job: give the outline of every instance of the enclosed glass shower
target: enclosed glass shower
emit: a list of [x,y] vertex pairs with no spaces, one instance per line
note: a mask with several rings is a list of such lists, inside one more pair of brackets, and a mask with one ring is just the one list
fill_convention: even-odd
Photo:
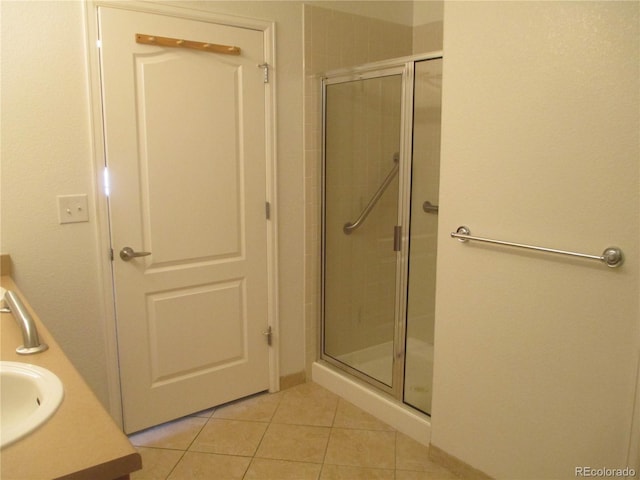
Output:
[[323,164],[322,332],[321,359],[387,393],[418,410],[430,415],[434,341],[435,277],[439,174],[442,55],[435,54],[367,66],[326,76],[323,80],[324,159]]

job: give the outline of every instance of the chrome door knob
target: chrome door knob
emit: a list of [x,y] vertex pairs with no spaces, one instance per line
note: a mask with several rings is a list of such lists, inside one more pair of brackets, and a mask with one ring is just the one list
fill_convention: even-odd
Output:
[[138,252],[134,251],[131,247],[124,247],[120,252],[120,258],[124,261],[129,261],[134,258],[137,257],[142,257],[146,256],[151,255],[151,252]]

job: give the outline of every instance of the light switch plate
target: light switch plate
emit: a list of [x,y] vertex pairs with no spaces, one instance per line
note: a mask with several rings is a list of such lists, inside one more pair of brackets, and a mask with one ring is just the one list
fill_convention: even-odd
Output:
[[89,222],[88,201],[87,194],[78,194],[76,195],[57,195],[59,223],[61,224],[83,222]]

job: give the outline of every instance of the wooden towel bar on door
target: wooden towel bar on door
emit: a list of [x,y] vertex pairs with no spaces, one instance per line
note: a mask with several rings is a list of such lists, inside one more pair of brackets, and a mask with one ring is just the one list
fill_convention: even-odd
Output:
[[215,53],[234,55],[240,55],[241,51],[240,47],[216,44],[179,39],[143,34],[137,34],[135,35],[137,43],[169,47],[188,48]]

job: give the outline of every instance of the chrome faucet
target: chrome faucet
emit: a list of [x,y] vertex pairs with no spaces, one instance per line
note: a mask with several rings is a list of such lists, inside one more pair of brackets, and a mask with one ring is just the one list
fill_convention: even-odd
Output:
[[19,298],[14,292],[7,290],[4,296],[5,302],[8,308],[1,311],[6,312],[11,312],[22,331],[23,340],[23,344],[16,349],[17,354],[28,355],[43,352],[49,348],[46,344],[40,342],[36,326],[34,321]]

